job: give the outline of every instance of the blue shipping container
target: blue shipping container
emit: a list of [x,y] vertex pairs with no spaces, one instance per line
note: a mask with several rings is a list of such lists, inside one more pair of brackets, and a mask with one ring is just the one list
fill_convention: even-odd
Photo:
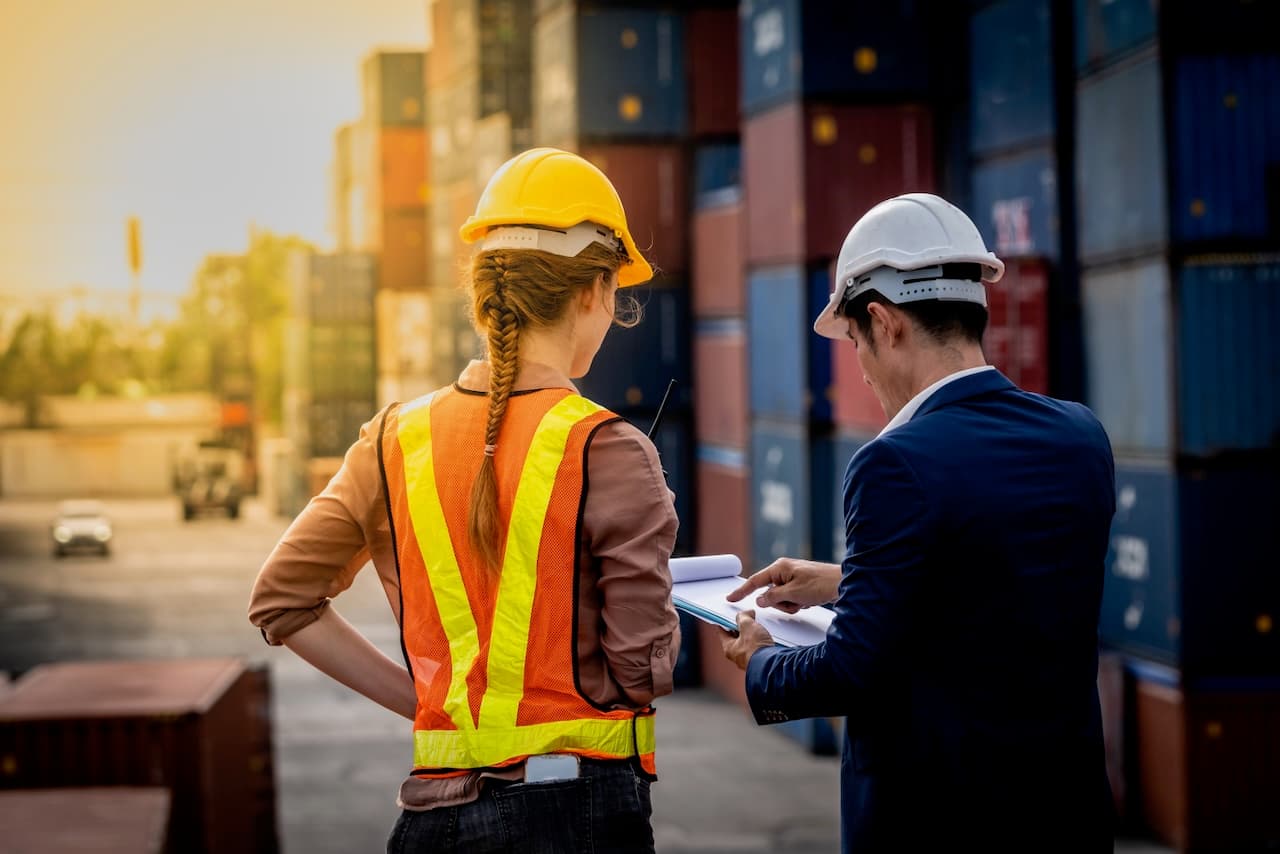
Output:
[[813,320],[828,301],[830,290],[826,267],[814,269],[806,275],[800,266],[759,269],[749,274],[747,321],[750,397],[750,409],[753,414],[775,417],[829,421],[831,417],[832,356],[831,341],[816,335],[812,330]]
[[1177,375],[1179,430],[1179,451],[1203,456],[1232,449],[1280,449],[1280,314],[1280,263],[1243,265],[1185,265],[1179,272]]
[[927,90],[929,79],[928,50],[922,48],[926,22],[923,3],[906,0],[742,0],[740,5],[741,39],[742,106],[745,113],[757,113],[783,101],[867,93],[921,94]]
[[1104,425],[1114,448],[1120,452],[1161,454],[1172,450],[1170,361],[1171,345],[1170,291],[1168,269],[1162,256],[1136,264],[1090,270],[1081,277],[1088,393],[1085,399]]
[[[1075,0],[1076,64],[1078,69],[1098,66],[1125,54],[1129,51],[1152,42],[1156,35],[1156,0]],[[1117,115],[1131,115],[1119,111]]]
[[1051,138],[1056,128],[1053,89],[1052,42],[1049,0],[1005,0],[973,14],[970,27],[972,97],[971,148],[974,153],[990,152]]
[[810,533],[809,437],[807,424],[796,421],[757,421],[752,425],[751,466],[754,565],[762,568],[780,556],[811,558]]
[[[676,546],[676,554],[692,554],[695,541],[695,473],[694,440],[688,417],[680,413],[666,412],[653,440],[666,476],[668,486],[675,495],[675,505],[679,522]],[[652,425],[652,417],[631,417],[632,423],[647,433]]]
[[1081,257],[1088,260],[1157,251],[1167,243],[1168,224],[1161,80],[1158,58],[1153,51],[1140,61],[1086,79],[1078,87],[1076,150],[1077,174],[1077,213]]
[[1173,228],[1176,241],[1194,241],[1227,238],[1259,239],[1280,234],[1280,118],[1280,55],[1247,55],[1243,56],[1191,56],[1178,59],[1174,67],[1173,176]]
[[654,411],[661,402],[671,378],[677,382],[669,404],[673,411],[687,410],[691,404],[690,312],[687,288],[641,286],[627,291],[644,306],[643,320],[638,326],[628,329],[615,327],[609,331],[586,376],[576,382],[583,395],[612,410],[624,413],[637,410]]
[[584,136],[651,135],[682,135],[687,128],[686,81],[682,16],[665,12],[630,9],[581,12],[577,43],[578,51],[579,131]]
[[1057,162],[1050,148],[1039,148],[1015,155],[996,158],[973,164],[973,215],[987,245],[1001,257],[1036,256],[1057,260],[1059,256],[1059,212],[1057,178]]
[[1273,630],[1275,615],[1280,612],[1280,574],[1274,573],[1276,542],[1274,524],[1280,510],[1280,472],[1273,465],[1231,470],[1199,469],[1176,473],[1168,467],[1123,460],[1117,464],[1117,512],[1112,527],[1100,624],[1102,640],[1119,648],[1162,661],[1193,676],[1265,675],[1280,673],[1280,634]]
[[698,207],[711,207],[738,201],[741,193],[741,146],[737,143],[718,143],[699,146],[695,152],[694,189]]

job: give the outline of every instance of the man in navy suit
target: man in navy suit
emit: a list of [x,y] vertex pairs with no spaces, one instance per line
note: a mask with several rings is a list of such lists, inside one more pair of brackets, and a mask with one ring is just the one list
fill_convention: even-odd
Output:
[[746,671],[746,689],[756,720],[763,724],[815,716],[848,716],[842,763],[842,834],[844,851],[1109,851],[1112,847],[1110,788],[1106,779],[1096,682],[1098,618],[1114,493],[1113,461],[1107,435],[1087,407],[1020,390],[984,360],[980,344],[987,318],[984,281],[997,281],[1004,269],[966,215],[937,196],[913,193],[878,204],[853,227],[841,250],[832,300],[814,325],[818,334],[851,339],[865,377],[892,420],[882,433],[855,453],[844,477],[847,554],[841,566],[782,558],[749,578],[730,599],[762,590],[755,604],[788,610],[834,603],[835,615],[825,641],[812,647],[781,649],[747,611],[724,643],[726,655]]

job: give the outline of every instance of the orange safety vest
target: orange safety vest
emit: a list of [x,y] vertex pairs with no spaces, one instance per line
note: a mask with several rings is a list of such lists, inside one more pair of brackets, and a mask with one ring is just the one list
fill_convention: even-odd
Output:
[[509,521],[500,548],[501,574],[478,563],[468,547],[467,518],[473,482],[482,460],[489,397],[448,387],[386,412],[378,444],[400,580],[402,647],[416,686],[414,774],[449,777],[472,770],[507,766],[537,754],[564,753],[604,759],[638,758],[643,771],[655,774],[653,708],[636,711],[602,708],[583,695],[577,681],[577,587],[581,513],[586,491],[585,451],[596,429],[619,416],[566,389],[547,389],[510,396],[495,457],[500,518]]

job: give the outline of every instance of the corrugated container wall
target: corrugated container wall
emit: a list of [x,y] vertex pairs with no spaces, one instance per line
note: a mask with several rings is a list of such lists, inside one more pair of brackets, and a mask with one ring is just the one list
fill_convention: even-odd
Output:
[[687,410],[692,398],[688,293],[686,289],[639,286],[628,290],[644,307],[644,318],[638,326],[631,328],[614,328],[609,331],[587,374],[576,383],[585,396],[608,408],[621,413],[640,410],[653,413],[661,402],[671,378],[678,382],[668,404],[672,412]]
[[738,200],[741,189],[741,145],[735,141],[700,145],[696,148],[694,156],[694,196],[697,207],[709,207]]
[[696,137],[737,134],[739,129],[739,32],[735,10],[731,8],[719,9],[694,9],[689,12],[687,22],[687,40],[691,121],[689,130]]
[[657,268],[659,277],[664,273],[680,273],[687,270],[689,221],[688,156],[683,146],[671,144],[602,144],[582,147],[581,154],[608,175],[622,200],[631,234],[648,261]]
[[743,316],[746,307],[745,280],[741,259],[743,219],[742,205],[737,202],[720,206],[699,208],[694,213],[694,229],[692,253],[692,300],[696,317]]
[[788,100],[859,95],[882,96],[918,96],[927,91],[930,76],[929,49],[920,49],[928,21],[925,4],[908,0],[756,0],[745,0],[741,3],[742,111],[749,116]]
[[698,512],[696,541],[698,554],[736,554],[743,560],[745,566],[750,564],[752,547],[750,523],[752,510],[750,473],[747,468],[744,452],[733,449],[725,449],[700,444],[697,453]]
[[[675,495],[675,509],[680,522],[677,534],[675,555],[693,554],[696,534],[695,515],[697,492],[695,485],[695,444],[692,428],[687,415],[683,411],[665,411],[653,439],[669,488]],[[632,415],[629,420],[639,429],[647,433],[652,428],[653,418],[648,412],[643,415]]]
[[1053,91],[1052,40],[1049,0],[1005,0],[975,13],[971,20],[971,151],[978,154],[1008,149],[1051,138],[1056,127]]
[[906,192],[934,190],[932,118],[927,110],[913,105],[863,107],[789,103],[746,121],[743,131],[743,174],[748,264],[792,263],[836,255],[848,230],[867,210],[884,199]]
[[232,659],[191,659],[178,661],[122,662],[78,662],[43,665],[30,671],[0,703],[0,756],[5,756],[0,788],[28,788],[102,786],[163,786],[172,792],[167,838],[171,850],[201,854],[231,851],[267,854],[278,850],[269,685],[265,670],[249,670]]
[[1153,51],[1080,82],[1077,97],[1077,215],[1080,255],[1088,262],[1161,251],[1168,240],[1168,201],[1159,59]]
[[1249,55],[1241,56],[1190,56],[1177,59],[1173,67],[1174,115],[1170,130],[1174,150],[1172,175],[1174,239],[1185,242],[1225,239],[1280,239],[1280,74],[1280,55]]
[[1090,382],[1086,401],[1101,420],[1117,453],[1161,454],[1172,450],[1172,406],[1170,287],[1168,266],[1162,257],[1130,264],[1088,270],[1081,276],[1087,374]]
[[[1077,68],[1081,70],[1100,66],[1152,41],[1156,37],[1157,0],[1074,0]],[[1132,115],[1122,112],[1118,115]]]
[[828,300],[829,287],[826,267],[808,271],[798,265],[759,269],[749,273],[747,327],[751,413],[756,416],[827,421],[831,420],[832,370],[831,341],[812,332],[813,319]]
[[365,58],[362,70],[366,122],[386,127],[421,127],[425,119],[425,113],[423,53],[419,52],[376,52]]
[[540,144],[574,148],[577,139],[633,137],[667,138],[683,135],[687,130],[686,83],[683,17],[668,12],[639,9],[610,9],[584,10],[571,3],[539,15],[534,28],[534,138]]
[[1177,380],[1180,452],[1205,456],[1231,450],[1280,450],[1280,294],[1280,261],[1260,264],[1188,264],[1180,269],[1177,311]]
[[1141,817],[1160,839],[1181,851],[1261,851],[1273,848],[1280,835],[1280,815],[1273,806],[1280,801],[1280,733],[1274,722],[1280,718],[1280,679],[1216,680],[1201,685],[1180,683],[1177,674],[1153,667],[1134,665],[1137,676],[1132,692],[1135,742],[1130,750]]
[[1026,151],[983,161],[973,167],[973,204],[972,217],[982,233],[985,244],[1000,257],[1041,256],[1057,262],[1060,252],[1060,217],[1057,178],[1057,162],[1050,148],[1036,148]]
[[1280,511],[1280,471],[1273,462],[1240,467],[1183,467],[1176,472],[1170,464],[1121,459],[1117,464],[1117,512],[1112,526],[1100,626],[1101,638],[1116,647],[1165,662],[1197,676],[1280,674],[1280,636],[1272,629],[1280,608],[1280,576],[1270,570],[1275,564],[1274,521]]
[[1023,390],[1048,394],[1049,376],[1048,336],[1049,332],[1049,269],[1043,261],[1031,259],[1011,259],[1006,264],[1006,270],[999,282],[986,284],[989,320],[983,340],[983,350],[987,360]]
[[756,421],[752,428],[751,457],[753,557],[757,566],[763,567],[779,557],[811,558],[810,500],[811,496],[809,476],[810,446],[807,426],[801,422],[775,421]]
[[739,319],[698,323],[694,340],[694,409],[697,414],[697,437],[699,442],[745,448],[749,440],[749,415],[747,381],[747,346],[744,325]]

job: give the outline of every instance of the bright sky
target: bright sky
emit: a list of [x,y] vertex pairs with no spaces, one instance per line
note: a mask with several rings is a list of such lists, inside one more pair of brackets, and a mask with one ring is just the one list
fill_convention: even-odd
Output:
[[75,284],[118,290],[129,283],[124,234],[129,214],[142,217],[144,291],[183,292],[206,252],[244,250],[250,223],[328,244],[328,177],[334,131],[360,114],[360,61],[373,47],[421,48],[427,39],[428,0],[54,0],[5,0],[0,30],[0,295],[61,288]]

